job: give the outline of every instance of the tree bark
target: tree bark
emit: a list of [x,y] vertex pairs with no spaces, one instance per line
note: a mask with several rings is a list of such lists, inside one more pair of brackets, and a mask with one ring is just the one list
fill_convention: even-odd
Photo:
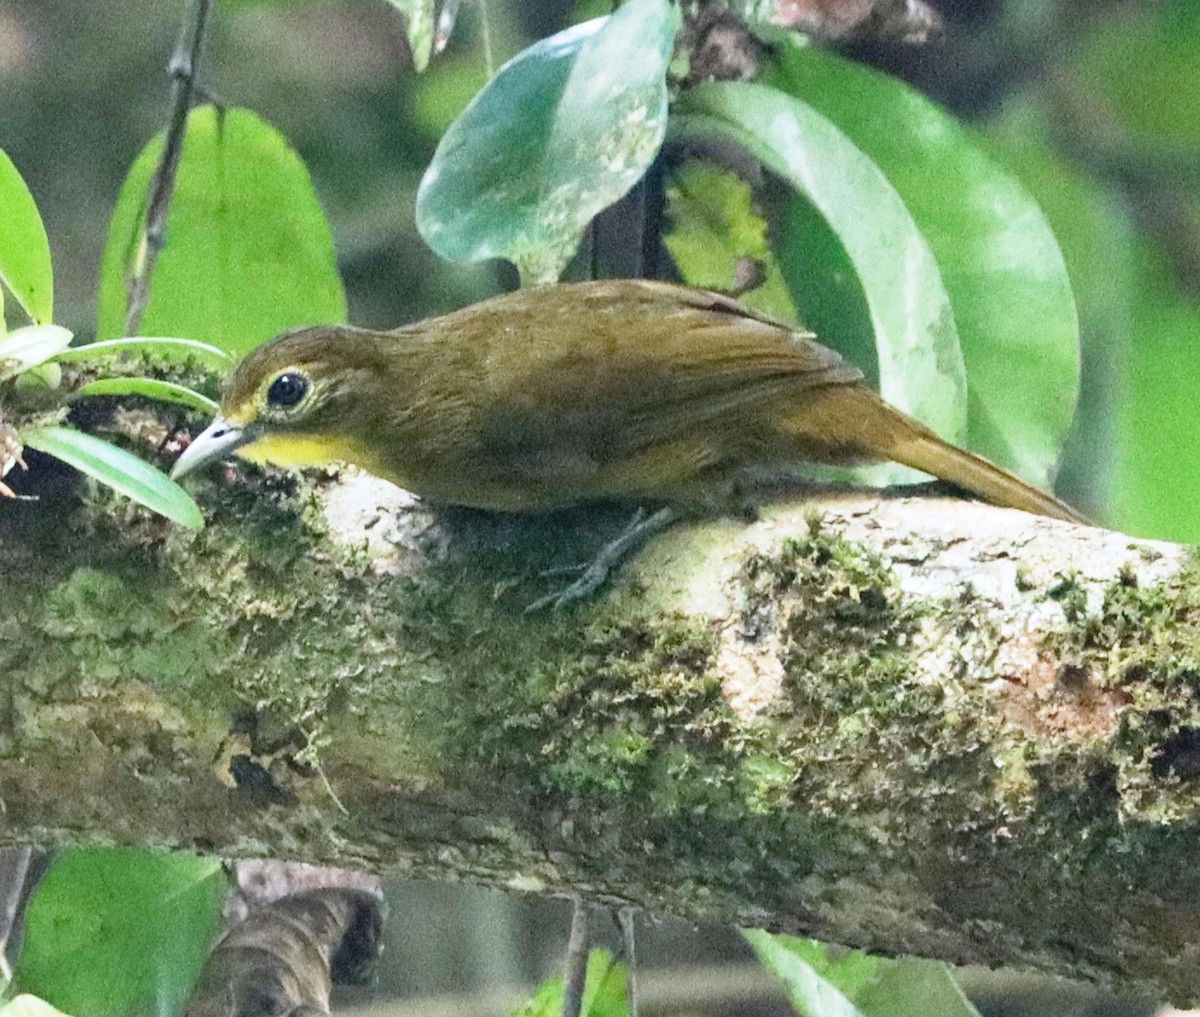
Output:
[[[1196,804],[1200,761],[1199,604],[1194,559],[1185,549],[957,500],[809,490],[766,507],[758,521],[708,520],[678,526],[641,551],[600,598],[558,615],[521,612],[555,581],[541,571],[588,557],[626,520],[624,511],[596,509],[537,519],[429,511],[389,485],[349,475],[313,488],[269,480],[214,484],[201,494],[212,521],[200,534],[184,533],[95,494],[68,526],[54,501],[0,506],[0,567],[5,593],[0,639],[0,842],[54,845],[114,841],[417,873],[801,933],[872,949],[993,965],[1024,965],[1189,1004],[1200,997]],[[86,519],[87,537],[67,536]]]

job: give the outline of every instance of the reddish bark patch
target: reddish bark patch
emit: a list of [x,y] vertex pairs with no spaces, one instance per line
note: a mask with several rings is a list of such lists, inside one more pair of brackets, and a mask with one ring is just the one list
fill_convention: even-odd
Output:
[[1000,714],[1007,722],[1032,734],[1042,736],[1049,734],[1080,741],[1110,738],[1116,732],[1121,712],[1132,700],[1121,690],[1105,686],[1096,672],[1076,664],[1063,664],[1050,654],[1029,644],[1010,648],[999,676],[1004,683],[1000,704]]

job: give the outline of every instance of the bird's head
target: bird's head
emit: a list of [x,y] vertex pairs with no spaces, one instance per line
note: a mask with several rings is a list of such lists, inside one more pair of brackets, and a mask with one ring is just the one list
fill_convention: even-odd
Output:
[[373,396],[387,396],[377,391],[384,377],[384,358],[377,333],[345,326],[320,326],[286,333],[255,349],[239,363],[224,390],[217,418],[195,438],[176,463],[170,476],[179,478],[232,453],[251,461],[286,466],[308,466],[340,461],[371,465],[359,437],[368,432]]

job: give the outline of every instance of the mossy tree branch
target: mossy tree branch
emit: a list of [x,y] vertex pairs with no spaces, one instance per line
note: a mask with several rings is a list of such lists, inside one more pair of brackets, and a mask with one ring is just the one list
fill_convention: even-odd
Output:
[[759,522],[712,521],[681,526],[653,542],[602,599],[561,615],[525,616],[520,608],[548,588],[541,569],[584,557],[625,521],[625,512],[595,510],[539,521],[426,511],[389,486],[353,476],[312,490],[264,480],[203,491],[213,524],[193,535],[96,500],[78,510],[93,532],[79,541],[47,501],[6,506],[0,543],[7,606],[0,620],[0,840],[7,843],[121,842],[421,873],[806,933],[834,941],[965,962],[1024,964],[1190,1002],[1200,997],[1196,936],[1200,870],[1194,863],[1200,732],[1197,570],[1185,550],[956,500],[825,493],[768,507]]

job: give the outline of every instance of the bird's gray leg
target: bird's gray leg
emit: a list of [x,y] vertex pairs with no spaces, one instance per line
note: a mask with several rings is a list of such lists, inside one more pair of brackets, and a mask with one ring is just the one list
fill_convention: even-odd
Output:
[[582,568],[579,576],[565,587],[536,600],[525,609],[526,613],[534,613],[547,608],[558,610],[575,601],[587,597],[604,584],[613,570],[634,550],[641,546],[648,538],[666,529],[683,516],[683,511],[673,506],[666,506],[649,515],[640,507],[624,530],[608,543]]

